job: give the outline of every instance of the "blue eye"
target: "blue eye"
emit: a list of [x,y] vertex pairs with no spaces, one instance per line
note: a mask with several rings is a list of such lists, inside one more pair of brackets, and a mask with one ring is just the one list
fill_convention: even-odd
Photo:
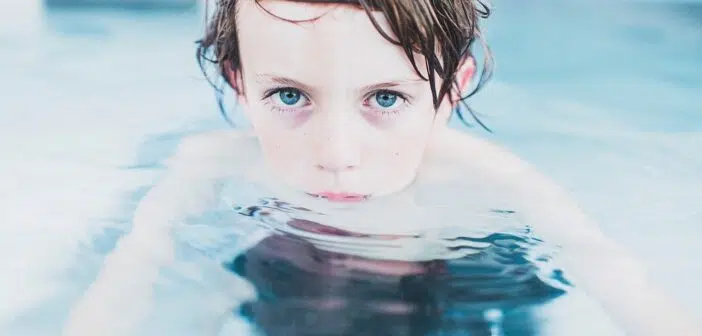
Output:
[[278,92],[278,97],[283,104],[288,105],[292,105],[290,106],[297,104],[300,100],[302,96],[300,91],[293,89],[283,89]]
[[377,103],[380,107],[387,108],[392,107],[396,102],[398,98],[398,95],[390,92],[379,92],[375,94],[375,99]]

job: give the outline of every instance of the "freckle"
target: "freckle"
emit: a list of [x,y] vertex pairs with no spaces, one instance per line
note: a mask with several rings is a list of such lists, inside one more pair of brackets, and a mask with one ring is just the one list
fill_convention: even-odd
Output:
[[395,152],[394,155],[394,156],[398,156],[401,154],[399,152]]

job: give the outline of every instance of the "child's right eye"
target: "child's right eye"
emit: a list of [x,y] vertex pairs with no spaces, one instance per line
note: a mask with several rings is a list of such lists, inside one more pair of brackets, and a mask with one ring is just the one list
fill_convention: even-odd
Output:
[[308,104],[307,98],[299,90],[292,88],[280,88],[282,89],[277,89],[270,93],[269,97],[275,105],[280,107],[287,108],[291,108],[302,107]]

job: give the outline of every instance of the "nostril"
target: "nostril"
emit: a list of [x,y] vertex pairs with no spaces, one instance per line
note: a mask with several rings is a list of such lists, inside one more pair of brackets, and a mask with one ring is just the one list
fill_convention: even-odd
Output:
[[336,172],[352,170],[356,169],[356,165],[328,165],[318,164],[314,167],[319,170],[331,172]]

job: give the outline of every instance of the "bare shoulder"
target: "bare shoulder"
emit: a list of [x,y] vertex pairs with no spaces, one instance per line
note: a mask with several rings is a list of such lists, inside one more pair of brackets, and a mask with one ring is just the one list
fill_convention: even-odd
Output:
[[536,229],[541,229],[543,234],[561,242],[580,241],[587,237],[596,240],[602,239],[598,225],[592,222],[570,193],[531,164],[506,148],[481,138],[456,130],[448,129],[436,138],[431,152],[432,160],[449,162],[459,174],[467,177],[458,177],[458,179],[468,178],[481,180],[485,183],[492,184],[497,191],[514,206],[514,210],[518,211],[523,219]]
[[257,141],[247,133],[234,130],[213,132],[202,133],[184,138],[180,143],[174,154],[166,161],[167,169],[165,173],[142,200],[136,210],[134,217],[134,227],[137,228],[143,222],[148,227],[153,227],[158,224],[168,226],[173,219],[205,209],[215,200],[215,184],[217,180],[244,172],[255,162],[253,151],[257,150]]
[[510,176],[514,177],[537,173],[536,169],[525,161],[507,149],[499,145],[473,135],[458,130],[446,128],[436,136],[430,148],[430,154],[433,160],[447,161],[459,167],[472,173],[487,174],[503,179]]
[[[194,171],[207,172],[211,174],[223,174],[239,167],[244,163],[252,163],[251,158],[259,157],[258,143],[254,136],[247,131],[231,130],[215,131],[195,134],[182,139],[175,152],[167,161],[167,165],[171,174],[175,174],[186,171],[190,173]],[[249,159],[241,160],[242,156]]]
[[255,141],[254,136],[250,133],[245,131],[233,130],[227,130],[207,132],[188,136],[182,139],[171,161],[176,161],[181,158],[188,157],[188,158],[213,159],[225,159],[237,155],[238,152],[244,150],[250,150]]

